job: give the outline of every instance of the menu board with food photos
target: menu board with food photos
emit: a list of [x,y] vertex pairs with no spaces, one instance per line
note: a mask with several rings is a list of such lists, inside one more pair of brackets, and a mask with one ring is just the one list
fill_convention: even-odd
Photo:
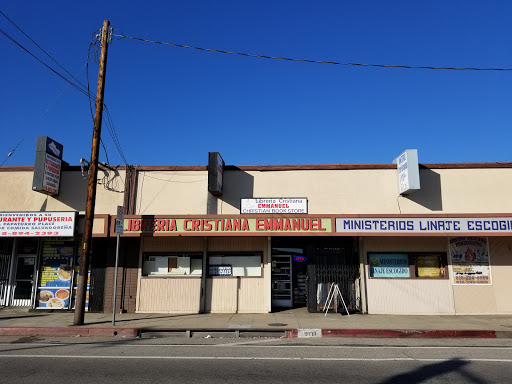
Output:
[[36,299],[36,308],[41,309],[68,309],[70,301],[71,285],[73,274],[73,266],[75,245],[75,241],[72,239],[49,238],[42,241],[42,248],[41,263],[39,272],[38,291]]

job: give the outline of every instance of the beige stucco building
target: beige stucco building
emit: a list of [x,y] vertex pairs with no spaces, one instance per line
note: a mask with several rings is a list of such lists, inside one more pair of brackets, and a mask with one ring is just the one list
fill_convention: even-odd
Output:
[[[121,310],[133,312],[188,313],[206,312],[251,313],[269,312],[281,308],[307,306],[311,312],[322,311],[337,283],[344,302],[337,293],[329,306],[343,310],[343,301],[349,310],[378,314],[492,314],[512,313],[512,301],[508,296],[512,269],[512,166],[508,164],[478,163],[474,164],[421,164],[419,168],[421,188],[410,195],[399,195],[397,165],[296,165],[228,166],[223,168],[222,195],[212,195],[207,166],[165,166],[101,167],[96,200],[89,303],[89,310],[111,311],[115,244],[113,226],[117,206],[125,206],[125,216],[118,273],[118,302]],[[78,167],[63,168],[59,196],[50,196],[32,191],[33,167],[1,167],[0,172],[0,214],[12,213],[78,212],[74,234],[63,239],[0,230],[0,304],[46,308],[49,298],[65,297],[65,284],[69,285],[70,299],[54,303],[72,308],[73,278],[60,287],[48,276],[65,263],[75,267],[87,189],[87,175]],[[28,279],[18,278],[17,269],[26,273],[32,267],[30,291]],[[26,290],[16,292],[22,281]],[[73,257],[68,257],[69,247],[73,248]]]

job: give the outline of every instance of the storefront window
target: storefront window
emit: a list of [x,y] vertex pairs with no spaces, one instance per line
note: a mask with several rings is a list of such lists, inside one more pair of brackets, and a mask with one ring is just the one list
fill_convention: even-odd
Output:
[[36,238],[19,238],[18,240],[17,249],[17,253],[18,255],[31,254],[35,254],[37,253],[38,243],[38,239]]
[[160,255],[162,254],[144,254],[143,272],[143,276],[202,276],[202,259],[200,255],[178,254]]
[[42,247],[37,299],[36,304],[36,308],[47,309],[47,308],[58,309],[65,309],[69,308],[72,282],[75,247],[75,240],[71,239],[51,238],[47,238],[42,241]]
[[420,277],[437,278],[444,277],[444,271],[445,271],[443,263],[442,256],[437,254],[432,255],[418,255],[414,256],[415,274],[416,277]]
[[[258,277],[262,275],[261,255],[216,255],[209,257],[209,271],[210,276],[249,276]],[[226,274],[230,271],[231,275]],[[220,271],[223,273],[216,273]]]
[[446,278],[447,259],[446,254],[442,253],[368,253],[369,274],[370,278]]
[[370,254],[369,257],[370,273],[370,277],[395,278],[407,278],[410,276],[409,267],[409,258],[408,254]]

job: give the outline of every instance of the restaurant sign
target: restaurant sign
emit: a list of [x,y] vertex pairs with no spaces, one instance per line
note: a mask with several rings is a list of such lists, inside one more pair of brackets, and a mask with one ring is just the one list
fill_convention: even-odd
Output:
[[459,218],[433,217],[423,218],[361,217],[355,218],[336,218],[335,223],[337,233],[376,234],[444,234],[449,233],[454,234],[459,233],[464,234],[469,233],[504,234],[508,234],[512,233],[512,217],[469,217]]
[[243,214],[308,214],[308,202],[306,198],[248,198],[246,199],[241,199],[241,204],[240,213]]
[[300,217],[298,218],[157,218],[153,219],[137,218],[125,218],[124,223],[124,234],[129,234],[152,233],[165,235],[198,234],[233,234],[262,233],[308,233],[315,234],[328,233],[332,232],[331,218],[322,218]]
[[32,190],[51,195],[59,195],[62,162],[63,146],[50,138],[45,136],[37,137],[36,150],[36,155],[33,178],[33,183]]
[[73,237],[74,233],[76,218],[76,212],[0,212],[0,237]]

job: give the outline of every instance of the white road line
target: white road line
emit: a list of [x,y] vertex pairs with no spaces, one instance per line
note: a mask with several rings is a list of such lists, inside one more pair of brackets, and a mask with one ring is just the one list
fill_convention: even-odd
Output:
[[491,350],[512,350],[512,346],[509,347],[505,346],[498,347],[486,346],[361,346],[359,345],[355,346],[345,345],[341,346],[337,345],[330,346],[326,345],[256,345],[254,344],[275,341],[266,339],[255,341],[245,341],[221,344],[131,344],[117,344],[117,342],[89,343],[25,343],[0,343],[0,346],[18,347],[37,346],[68,346],[70,347],[103,345],[115,347],[136,348],[136,347],[147,348],[163,347],[180,348],[201,348],[224,347],[243,347],[245,346],[253,348],[298,348],[303,349],[307,348],[328,349],[441,349],[452,349]]
[[[299,357],[209,357],[187,356],[103,356],[91,355],[87,356],[43,355],[0,355],[0,360],[6,358],[26,358],[43,359],[47,358],[56,359],[89,359],[112,360],[118,359],[139,360],[246,360],[294,361],[356,361],[379,362],[391,362],[395,361],[400,362],[406,361],[411,362],[450,362],[454,359],[435,359],[413,358],[336,358],[321,358]],[[456,360],[460,362],[500,362],[511,363],[512,359],[481,359],[464,358]]]
[[[241,341],[222,344],[215,345],[220,347],[241,346],[245,346],[245,345],[253,347],[259,347],[262,345],[255,345],[253,344],[258,344],[271,342],[275,342],[278,340],[272,339],[260,339],[262,340],[245,341]],[[261,346],[264,347],[273,347],[271,346]]]

